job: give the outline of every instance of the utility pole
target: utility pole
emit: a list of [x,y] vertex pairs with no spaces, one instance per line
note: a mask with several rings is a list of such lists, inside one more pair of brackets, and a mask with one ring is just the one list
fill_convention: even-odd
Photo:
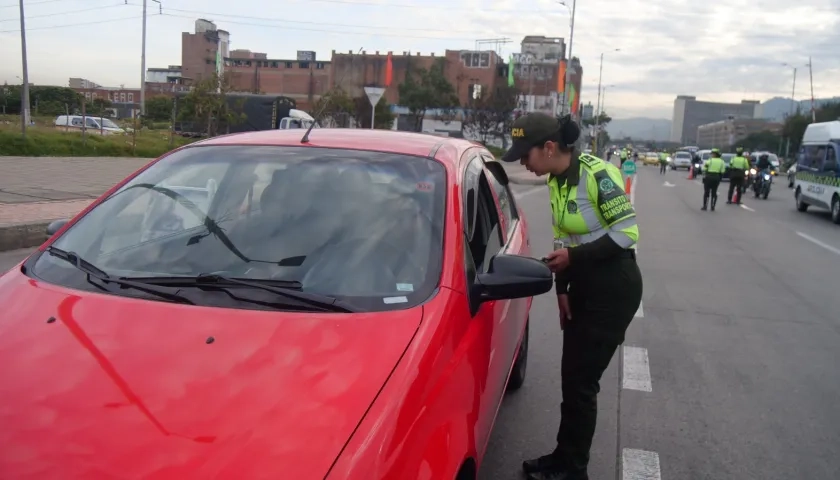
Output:
[[[793,82],[791,100],[791,109],[789,114],[789,118],[793,117],[796,102],[795,101],[795,93],[796,79],[797,69],[795,66],[793,69]],[[790,137],[788,134],[786,141],[785,154],[785,158],[789,160],[790,150]]]
[[[147,20],[147,0],[143,0],[142,15],[142,41],[141,64],[141,75],[140,98],[140,113],[141,117],[145,115],[145,91],[146,59],[146,42]],[[159,4],[159,9],[163,10],[159,0],[151,0],[154,2]]]
[[27,54],[26,47],[25,24],[24,4],[23,0],[19,0],[21,37],[22,59],[22,68],[23,72],[22,83],[22,107],[21,111],[22,119],[22,136],[25,141],[27,128],[30,122],[30,100],[28,75]]
[[[600,119],[601,115],[599,111],[601,96],[602,77],[603,69],[603,65],[604,53],[601,53],[600,58],[599,76],[598,87],[598,94],[596,103],[595,122],[595,129],[596,135],[593,148],[593,152],[597,155],[598,144],[600,140]],[[621,51],[617,47],[614,51]]]
[[812,123],[816,123],[815,112],[815,103],[813,85],[812,59],[809,56],[809,62],[808,64],[810,80],[811,100]]
[[[572,60],[572,52],[574,31],[574,27],[576,4],[576,0],[572,0],[570,27],[570,31],[568,55],[567,54],[568,61],[564,80],[561,110],[561,115],[565,114],[567,101],[567,93],[568,89],[567,87],[571,78]],[[563,5],[569,7],[563,2],[558,2]]]

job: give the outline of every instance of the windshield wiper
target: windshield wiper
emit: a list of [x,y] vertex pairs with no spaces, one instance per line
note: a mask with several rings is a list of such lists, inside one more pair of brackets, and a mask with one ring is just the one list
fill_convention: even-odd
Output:
[[334,297],[316,293],[299,291],[302,286],[300,282],[296,281],[273,280],[269,279],[261,280],[234,278],[216,274],[201,274],[193,277],[185,276],[159,277],[142,277],[126,278],[126,280],[161,285],[188,287],[192,286],[199,287],[203,286],[221,288],[228,286],[241,286],[262,290],[295,300],[300,303],[326,311],[346,313],[353,313],[359,311],[355,307]]
[[46,250],[50,255],[63,260],[71,264],[86,274],[87,281],[98,287],[102,287],[91,281],[91,277],[96,278],[106,284],[111,283],[145,292],[173,302],[194,305],[196,304],[187,298],[164,289],[159,288],[155,286],[125,279],[112,277],[106,272],[83,258],[74,252],[64,250],[50,245]]

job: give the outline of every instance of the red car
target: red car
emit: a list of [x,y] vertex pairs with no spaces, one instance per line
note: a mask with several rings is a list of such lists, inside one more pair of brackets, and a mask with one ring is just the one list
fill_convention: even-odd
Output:
[[397,132],[317,129],[302,143],[302,129],[246,133],[201,141],[163,156],[109,191],[74,219],[50,226],[51,239],[26,261],[0,278],[0,478],[11,479],[340,479],[344,480],[475,479],[504,391],[521,387],[525,377],[531,297],[552,289],[552,275],[542,262],[530,257],[526,222],[511,193],[504,170],[482,146],[463,140]]

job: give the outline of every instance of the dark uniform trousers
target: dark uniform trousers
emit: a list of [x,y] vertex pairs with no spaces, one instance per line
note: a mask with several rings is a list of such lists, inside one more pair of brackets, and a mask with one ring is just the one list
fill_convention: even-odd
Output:
[[704,208],[706,206],[711,195],[711,207],[714,208],[717,200],[717,194],[718,188],[721,182],[721,174],[717,173],[706,173],[703,180],[704,189],[703,204]]
[[730,183],[728,191],[727,201],[732,202],[733,194],[736,188],[738,189],[738,199],[737,203],[741,203],[741,197],[743,193],[744,179],[745,178],[743,172],[740,174],[736,174],[734,170],[730,172]]
[[660,162],[660,174],[665,174],[667,170],[667,163]]
[[642,276],[635,259],[635,254],[628,251],[619,259],[615,258],[581,268],[580,274],[571,273],[569,296],[572,319],[567,323],[564,331],[562,361],[562,388],[561,421],[557,437],[557,445],[555,453],[569,471],[585,473],[589,462],[589,454],[595,430],[597,417],[597,396],[600,390],[600,380],[619,346],[624,340],[625,333],[641,303],[642,293]]

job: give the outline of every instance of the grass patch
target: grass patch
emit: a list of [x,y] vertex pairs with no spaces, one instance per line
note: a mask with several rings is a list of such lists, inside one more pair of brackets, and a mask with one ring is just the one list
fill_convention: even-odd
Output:
[[132,134],[110,135],[87,134],[84,139],[80,131],[65,131],[46,125],[39,125],[36,119],[36,125],[27,129],[26,141],[22,137],[19,123],[0,123],[0,156],[102,156],[154,158],[171,150],[196,140],[175,136],[171,149],[168,131],[157,130],[142,130],[136,133],[136,146]]

